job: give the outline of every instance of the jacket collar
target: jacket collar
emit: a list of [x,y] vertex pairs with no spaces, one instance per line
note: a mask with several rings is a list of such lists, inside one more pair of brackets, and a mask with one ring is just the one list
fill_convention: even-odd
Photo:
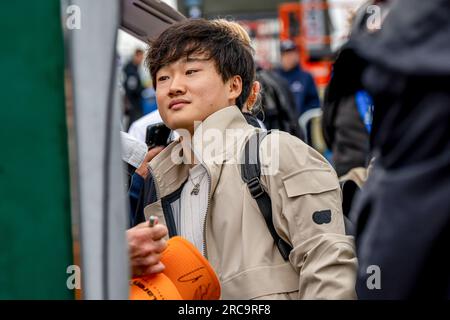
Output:
[[211,115],[196,127],[192,140],[181,133],[181,138],[172,143],[150,162],[149,167],[153,177],[158,193],[158,198],[164,197],[178,190],[188,178],[189,170],[190,157],[192,145],[196,157],[205,167],[208,172],[211,184],[210,195],[212,196],[219,180],[223,164],[227,162],[234,161],[238,155],[236,152],[237,148],[254,128],[248,124],[238,107],[234,106],[230,106],[220,110]]

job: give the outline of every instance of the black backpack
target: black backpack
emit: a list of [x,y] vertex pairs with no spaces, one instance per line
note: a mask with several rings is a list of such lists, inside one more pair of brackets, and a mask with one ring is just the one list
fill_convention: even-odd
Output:
[[260,179],[261,171],[259,157],[259,149],[260,143],[264,138],[267,135],[271,133],[271,131],[261,131],[263,132],[258,132],[250,137],[245,146],[242,164],[241,165],[241,175],[242,179],[246,184],[251,195],[256,202],[263,216],[267,226],[284,260],[288,260],[292,247],[278,235],[274,227],[272,219],[272,210],[270,197],[263,188]]
[[[292,246],[282,239],[277,233],[273,224],[271,201],[269,194],[263,188],[260,180],[261,172],[259,157],[259,148],[261,141],[272,131],[261,131],[263,132],[258,132],[250,137],[245,146],[241,167],[241,175],[242,179],[246,184],[251,195],[256,202],[263,216],[270,233],[280,253],[285,260],[289,260],[289,255],[292,249]],[[354,228],[352,223],[345,214],[344,219],[346,234],[354,235]]]

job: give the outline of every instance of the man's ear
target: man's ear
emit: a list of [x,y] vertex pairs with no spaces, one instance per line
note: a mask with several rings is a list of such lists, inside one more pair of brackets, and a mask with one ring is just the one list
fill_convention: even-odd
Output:
[[231,100],[235,100],[241,95],[242,91],[242,78],[238,75],[234,75],[229,81],[229,99]]
[[250,94],[245,104],[246,108],[250,111],[255,104],[257,100],[261,90],[261,86],[260,82],[255,80],[253,83]]

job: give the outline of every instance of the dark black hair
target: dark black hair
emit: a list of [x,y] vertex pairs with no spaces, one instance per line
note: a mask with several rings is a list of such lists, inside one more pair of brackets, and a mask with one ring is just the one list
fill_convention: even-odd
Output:
[[255,66],[252,48],[241,39],[228,28],[203,19],[190,19],[174,24],[167,29],[156,39],[151,41],[146,60],[146,66],[149,68],[155,90],[156,88],[156,74],[159,69],[184,57],[188,57],[194,54],[205,54],[208,60],[211,59],[214,61],[217,71],[225,83],[232,77],[237,75],[242,78],[242,92],[235,102],[241,109],[250,94],[253,82],[255,78]]

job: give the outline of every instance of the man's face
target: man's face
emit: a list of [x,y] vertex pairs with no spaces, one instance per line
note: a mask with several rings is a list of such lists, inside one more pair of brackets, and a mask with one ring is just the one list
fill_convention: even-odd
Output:
[[214,64],[213,60],[206,60],[204,55],[197,54],[186,58],[182,58],[160,69],[156,75],[156,96],[159,112],[165,124],[172,129],[186,129],[193,133],[194,127],[194,121],[203,121],[210,115],[221,109],[234,104],[241,91],[241,87],[236,89],[235,85],[236,77],[233,77],[224,84],[222,77],[218,73]]
[[136,65],[140,65],[142,62],[144,58],[144,54],[140,52],[139,52],[135,54],[134,58],[134,62]]
[[290,50],[292,51],[288,51],[281,53],[281,63],[283,70],[288,71],[292,69],[298,64],[299,60],[298,52],[295,50]]

